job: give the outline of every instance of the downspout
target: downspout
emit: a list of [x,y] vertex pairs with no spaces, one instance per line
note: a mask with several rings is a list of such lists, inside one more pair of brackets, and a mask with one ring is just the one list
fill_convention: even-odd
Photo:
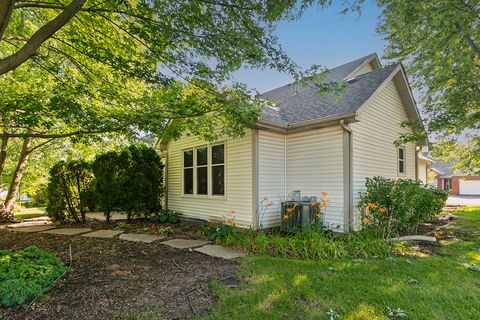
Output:
[[340,125],[344,129],[343,142],[343,162],[344,184],[344,232],[348,232],[352,230],[353,218],[353,174],[352,165],[353,161],[352,142],[352,131],[350,127],[341,118]]
[[415,152],[415,179],[417,180],[419,179],[418,164],[418,159],[419,153],[421,149],[417,146],[416,145]]
[[258,152],[259,150],[258,146],[259,142],[259,133],[258,129],[252,129],[252,189],[252,195],[253,199],[252,204],[252,222],[254,225],[254,229],[259,229],[260,225],[260,218],[258,213],[259,199],[259,175],[258,177],[259,171],[259,157]]

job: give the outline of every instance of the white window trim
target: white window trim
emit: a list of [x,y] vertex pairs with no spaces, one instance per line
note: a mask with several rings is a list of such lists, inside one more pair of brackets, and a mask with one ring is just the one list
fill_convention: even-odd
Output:
[[[397,156],[397,175],[400,176],[406,176],[407,167],[406,165],[406,161],[407,157],[406,154],[406,150],[405,146],[401,146],[396,148]],[[400,172],[400,161],[403,161],[403,172]],[[399,151],[401,148],[403,151],[403,159],[400,159],[400,155],[399,157],[400,152]]]
[[[215,143],[207,144],[202,144],[182,149],[181,152],[181,196],[189,198],[198,198],[221,199],[226,199],[227,195],[227,145],[226,141],[220,141]],[[224,144],[224,160],[223,164],[224,168],[224,195],[212,195],[212,180],[211,176],[212,172],[212,147],[218,145]],[[197,149],[203,148],[207,146],[207,194],[197,194]],[[186,167],[189,168],[193,168],[193,194],[187,194],[183,191],[185,191],[184,168],[185,170],[184,163],[185,151],[190,151],[188,150],[193,150],[193,167]]]

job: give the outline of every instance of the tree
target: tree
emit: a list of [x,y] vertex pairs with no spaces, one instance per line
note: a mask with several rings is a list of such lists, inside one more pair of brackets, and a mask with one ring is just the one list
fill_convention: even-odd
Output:
[[[260,101],[244,85],[234,83],[230,88],[224,87],[232,72],[242,67],[271,68],[297,76],[302,74],[298,67],[282,50],[272,32],[279,19],[296,19],[310,5],[316,3],[323,5],[329,1],[304,1],[299,5],[293,1],[284,2],[235,0],[219,1],[214,0],[128,1],[72,0],[66,4],[60,1],[4,0],[0,5],[0,121],[1,130],[0,169],[4,162],[4,151],[11,139],[22,139],[26,147],[19,154],[15,179],[10,185],[8,198],[13,200],[30,153],[58,139],[88,139],[93,135],[113,133],[132,136],[140,132],[162,134],[166,125],[175,122],[169,134],[176,136],[185,131],[213,140],[215,134],[230,135],[241,135],[246,127],[253,125],[260,113]],[[13,210],[13,203],[5,203],[0,209],[0,218]]]
[[[389,42],[385,51],[385,58],[405,62],[414,85],[421,95],[421,103],[427,118],[427,131],[436,142],[434,150],[439,157],[459,159],[458,155],[466,156],[468,160],[462,159],[460,167],[469,172],[480,171],[480,154],[478,147],[480,116],[480,0],[450,0],[428,1],[404,0],[377,0],[377,4],[381,7],[382,13],[378,28],[379,33]],[[365,0],[348,1],[354,9],[359,9]],[[465,143],[458,143],[458,137],[465,133],[470,133]],[[472,166],[472,162],[478,165]]]

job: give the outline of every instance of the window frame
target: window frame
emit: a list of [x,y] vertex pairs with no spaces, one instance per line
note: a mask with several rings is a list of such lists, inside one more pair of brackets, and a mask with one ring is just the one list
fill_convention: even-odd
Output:
[[[406,176],[406,150],[405,146],[400,146],[398,147],[397,148],[397,172],[398,176]],[[400,165],[401,161],[403,164],[403,172],[400,171]],[[400,150],[403,150],[403,159],[400,158]]]
[[[210,145],[210,155],[209,176],[209,186],[210,184],[209,195],[212,197],[225,197],[226,193],[226,143],[224,142],[218,142]],[[224,173],[224,191],[223,195],[221,194],[213,194],[213,177],[212,179],[213,171],[213,167],[216,166],[223,166],[224,170],[223,175]],[[213,164],[213,147],[217,146],[219,145],[223,145],[223,163],[219,164]]]
[[[181,152],[182,153],[181,160],[181,191],[182,189],[181,197],[207,198],[226,199],[227,191],[227,168],[226,164],[227,160],[227,145],[226,141],[219,141],[214,143],[208,144],[201,144],[182,149]],[[219,166],[224,165],[224,195],[216,195],[212,194],[213,189],[212,178],[212,166]],[[207,194],[197,194],[197,167],[207,167]],[[221,164],[212,165],[212,147],[224,144],[224,156],[223,163]],[[185,169],[189,168],[193,168],[193,194],[189,194],[185,193]],[[207,165],[197,166],[197,149],[201,149],[207,147]],[[193,150],[193,167],[184,167],[184,161],[185,151]]]
[[[195,165],[195,148],[186,148],[188,149],[183,149],[181,150],[182,154],[181,161],[181,170],[182,192],[182,196],[191,196],[195,195]],[[185,169],[192,169],[192,193],[185,193]],[[185,166],[185,152],[192,150],[192,166],[186,167]]]

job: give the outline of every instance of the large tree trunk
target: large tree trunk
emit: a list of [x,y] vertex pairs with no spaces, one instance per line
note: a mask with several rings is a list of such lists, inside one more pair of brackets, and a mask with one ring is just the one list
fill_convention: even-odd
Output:
[[30,151],[31,137],[25,137],[23,143],[21,153],[10,184],[6,198],[4,202],[3,208],[0,208],[0,220],[4,220],[9,221],[13,219],[13,211],[15,204],[16,198],[19,188],[22,176],[27,164]]
[[0,3],[0,38],[2,37],[4,32],[8,25],[11,15],[12,12],[14,8],[14,1],[12,0],[1,0]]
[[2,175],[4,166],[6,159],[7,153],[8,137],[3,136],[1,141],[0,148],[0,178]]

